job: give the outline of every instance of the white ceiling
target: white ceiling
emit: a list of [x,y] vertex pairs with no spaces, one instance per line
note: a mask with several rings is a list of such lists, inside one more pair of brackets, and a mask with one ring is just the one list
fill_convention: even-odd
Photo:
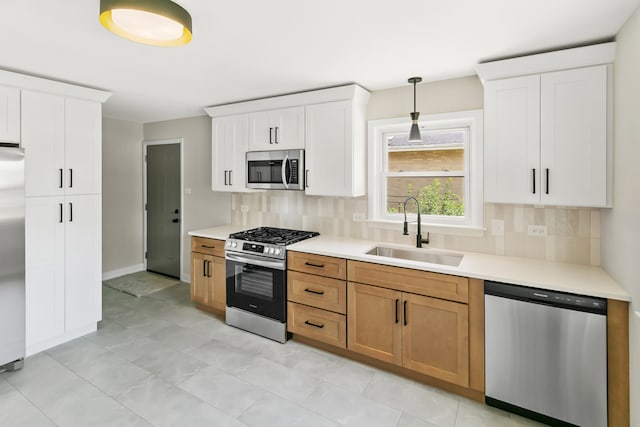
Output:
[[41,76],[111,91],[113,95],[103,108],[106,116],[141,122],[157,121],[203,114],[203,107],[243,100],[356,82],[371,90],[402,86],[410,76],[422,76],[426,82],[475,74],[474,65],[481,61],[611,39],[640,4],[640,0],[318,0],[178,0],[193,17],[193,41],[185,47],[159,48],[133,43],[107,32],[99,23],[99,0],[5,0],[0,5],[0,68]]

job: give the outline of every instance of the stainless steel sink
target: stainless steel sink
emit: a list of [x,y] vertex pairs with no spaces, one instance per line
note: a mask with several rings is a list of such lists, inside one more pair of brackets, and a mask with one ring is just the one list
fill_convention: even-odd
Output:
[[427,250],[421,250],[419,249],[413,250],[385,247],[374,247],[365,254],[392,258],[416,261],[452,266],[458,266],[463,258],[463,254],[457,254]]

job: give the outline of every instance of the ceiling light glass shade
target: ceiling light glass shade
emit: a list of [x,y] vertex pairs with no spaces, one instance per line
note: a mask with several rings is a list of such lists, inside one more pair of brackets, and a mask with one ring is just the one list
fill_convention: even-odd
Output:
[[422,142],[422,138],[418,124],[419,112],[412,112],[414,113],[410,113],[412,121],[412,124],[410,130],[408,141],[411,142]]
[[188,44],[192,38],[192,22],[190,14],[183,8],[170,0],[100,0],[100,23],[110,31],[122,37],[137,42],[157,46],[176,46]]

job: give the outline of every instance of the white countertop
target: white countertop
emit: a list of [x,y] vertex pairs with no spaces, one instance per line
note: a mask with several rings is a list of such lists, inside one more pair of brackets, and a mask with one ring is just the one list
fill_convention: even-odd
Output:
[[[545,289],[626,301],[630,301],[630,295],[600,267],[559,263],[527,258],[509,257],[477,253],[424,248],[418,249],[408,245],[387,244],[382,242],[327,236],[320,236],[287,246],[288,250],[336,257],[447,274],[508,283]],[[465,255],[457,267],[430,263],[369,255],[365,253],[376,246],[381,246],[408,249],[461,254]],[[226,239],[230,233],[244,230],[247,227],[237,226],[222,226],[189,232],[189,235],[219,239]]]

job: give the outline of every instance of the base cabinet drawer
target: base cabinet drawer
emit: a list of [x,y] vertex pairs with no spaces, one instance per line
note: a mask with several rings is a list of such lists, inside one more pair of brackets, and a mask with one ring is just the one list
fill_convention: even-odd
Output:
[[346,348],[346,317],[343,315],[291,302],[288,302],[288,331],[297,334],[341,348]]
[[288,299],[294,302],[342,314],[346,314],[346,283],[340,280],[291,271],[289,270],[287,279],[288,283]]
[[215,256],[220,257],[225,257],[225,240],[220,240],[207,238],[197,237],[192,237],[191,242],[191,251]]
[[305,253],[292,251],[288,251],[287,265],[288,270],[292,270],[301,272],[344,280],[346,279],[346,270],[347,264],[345,259],[319,255]]

